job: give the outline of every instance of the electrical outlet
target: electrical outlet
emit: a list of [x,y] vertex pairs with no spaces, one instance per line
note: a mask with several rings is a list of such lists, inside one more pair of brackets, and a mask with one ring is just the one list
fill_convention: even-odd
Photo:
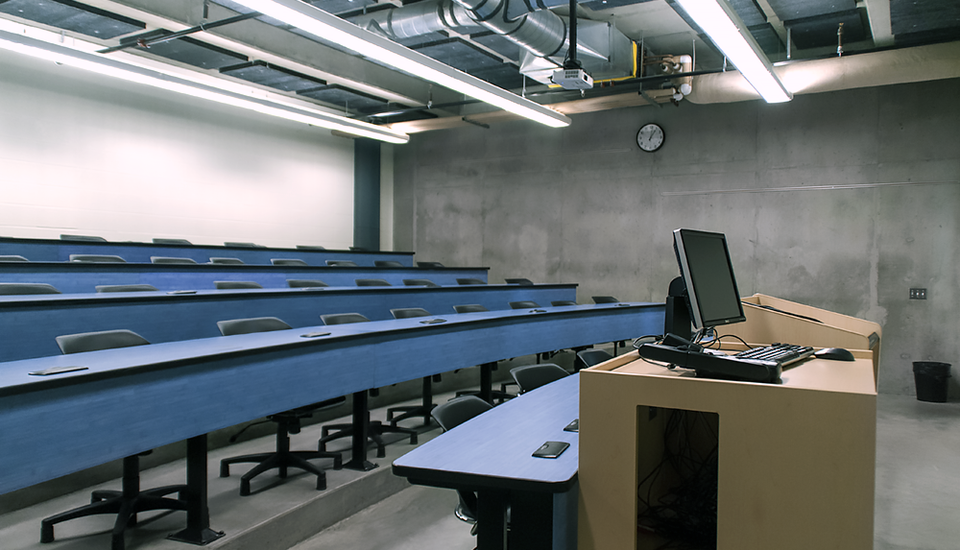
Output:
[[927,289],[923,288],[911,288],[909,291],[909,298],[917,300],[925,300],[927,297]]

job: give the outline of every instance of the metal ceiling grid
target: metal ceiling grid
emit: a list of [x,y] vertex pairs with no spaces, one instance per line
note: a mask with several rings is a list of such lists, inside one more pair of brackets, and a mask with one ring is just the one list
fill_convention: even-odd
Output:
[[843,23],[842,43],[849,43],[863,41],[870,37],[859,10],[855,9],[843,12],[836,12],[815,17],[789,21],[784,23],[791,31],[791,36],[795,45],[802,49],[838,45],[838,35],[839,25]]
[[931,41],[952,40],[960,39],[960,3],[956,0],[927,0],[920,2],[913,0],[890,0],[891,25],[898,44],[921,41],[927,35],[927,42]]
[[819,16],[831,13],[853,10],[857,9],[856,0],[769,0],[770,6],[781,20],[785,22]]
[[520,47],[515,43],[496,33],[490,32],[477,33],[470,36],[471,40],[480,44],[512,60],[519,62],[520,56]]
[[68,0],[0,0],[0,12],[58,28],[105,40],[144,29],[145,23]]
[[146,50],[151,54],[170,59],[205,69],[218,69],[225,66],[233,65],[249,60],[246,56],[187,37],[177,39],[164,42],[158,42],[150,45]]
[[284,68],[275,66],[261,60],[221,68],[220,73],[254,83],[288,92],[296,92],[316,88],[327,84],[324,80],[307,76]]
[[460,38],[452,38],[427,44],[413,48],[417,51],[455,68],[465,72],[471,73],[476,70],[503,65],[502,60],[482,50]]
[[368,112],[375,112],[383,109],[389,103],[380,98],[365,94],[335,84],[301,91],[297,94],[315,99],[319,101],[340,107],[347,111]]
[[579,5],[583,6],[593,11],[597,11],[644,3],[654,1],[656,0],[590,0],[592,1],[582,2]]

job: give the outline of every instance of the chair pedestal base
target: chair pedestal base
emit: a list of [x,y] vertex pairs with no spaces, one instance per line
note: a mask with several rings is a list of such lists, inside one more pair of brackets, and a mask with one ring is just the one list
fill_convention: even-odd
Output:
[[397,423],[409,418],[424,417],[423,427],[430,426],[431,420],[430,413],[436,405],[433,402],[432,381],[432,377],[424,377],[422,380],[422,401],[420,405],[406,406],[389,408],[387,412],[387,420],[392,428],[397,429]]
[[368,471],[378,466],[366,460],[368,442],[372,442],[376,445],[378,458],[385,458],[385,443],[382,437],[383,433],[400,433],[410,435],[410,444],[418,444],[418,434],[416,430],[382,424],[378,421],[371,421],[368,405],[368,395],[366,391],[353,393],[353,415],[351,424],[340,424],[326,425],[321,428],[321,437],[318,442],[318,450],[325,453],[327,442],[346,437],[351,437],[352,459],[342,466],[347,469]]
[[[93,491],[91,498],[91,504],[61,513],[41,520],[41,543],[54,542],[54,525],[63,521],[100,514],[116,514],[117,518],[111,533],[111,550],[124,550],[124,530],[137,524],[137,513],[156,510],[187,510],[188,506],[186,501],[182,499],[187,489],[187,485],[174,485],[155,488],[143,491],[139,491],[139,456],[124,457],[123,466],[122,491],[106,490]],[[172,493],[179,493],[180,498],[165,498]]]
[[229,465],[239,463],[258,463],[241,477],[240,496],[246,496],[250,495],[250,483],[253,478],[266,471],[276,468],[280,478],[286,478],[288,468],[298,468],[317,476],[316,490],[326,490],[326,479],[324,471],[308,461],[320,458],[331,458],[334,462],[334,469],[340,470],[342,466],[342,459],[340,453],[320,451],[290,451],[289,431],[293,419],[278,415],[270,418],[277,423],[277,450],[273,452],[244,455],[221,460],[220,477],[230,477]]

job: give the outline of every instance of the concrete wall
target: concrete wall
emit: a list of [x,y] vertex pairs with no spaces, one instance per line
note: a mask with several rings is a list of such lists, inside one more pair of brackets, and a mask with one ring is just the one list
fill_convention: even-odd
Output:
[[[960,79],[800,96],[788,104],[768,105],[760,102],[632,108],[575,116],[571,127],[558,131],[524,121],[415,135],[409,145],[395,148],[395,248],[415,250],[418,258],[460,266],[489,266],[491,282],[518,275],[540,282],[579,282],[579,301],[588,303],[592,295],[611,294],[625,300],[663,301],[669,280],[677,275],[670,231],[679,226],[721,231],[728,235],[742,296],[760,292],[879,322],[884,327],[880,381],[881,393],[913,394],[912,360],[939,360],[959,365],[960,295],[958,288],[960,181]],[[666,144],[657,153],[642,153],[635,144],[636,131],[646,122],[658,122],[665,128]],[[907,300],[910,287],[927,288],[927,301]]]
[[334,137],[329,131],[199,99],[110,78],[0,50],[0,235],[57,239],[61,233],[94,234],[113,240],[148,241],[155,237],[187,238],[195,243],[221,244],[225,241],[255,242],[269,247],[314,244],[343,249],[353,245],[353,140]]

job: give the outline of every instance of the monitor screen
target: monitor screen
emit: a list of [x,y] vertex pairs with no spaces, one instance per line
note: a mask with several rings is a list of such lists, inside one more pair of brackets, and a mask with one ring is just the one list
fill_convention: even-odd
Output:
[[693,322],[696,329],[701,329],[746,321],[738,290],[728,248],[724,234],[686,229],[676,229],[674,233],[674,245],[683,280],[686,287]]

